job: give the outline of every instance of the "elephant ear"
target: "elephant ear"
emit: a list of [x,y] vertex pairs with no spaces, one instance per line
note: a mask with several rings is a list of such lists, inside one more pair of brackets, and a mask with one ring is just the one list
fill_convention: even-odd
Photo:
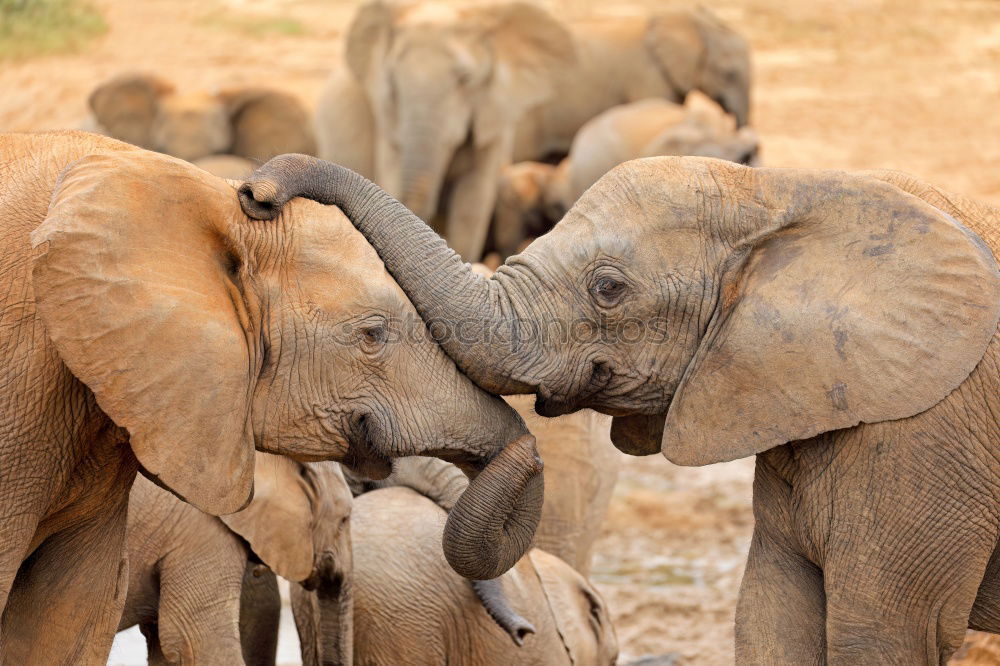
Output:
[[238,156],[263,162],[279,154],[292,153],[315,155],[317,151],[315,138],[312,131],[312,124],[308,113],[300,101],[288,93],[263,88],[226,89],[218,94],[230,116],[233,142],[229,152]]
[[473,135],[478,146],[485,146],[496,140],[505,129],[512,128],[524,113],[548,99],[553,94],[553,79],[555,72],[575,63],[576,55],[573,39],[567,27],[542,8],[525,2],[512,2],[466,9],[465,16],[481,26],[476,32],[492,48],[493,60],[492,73],[484,91],[476,102],[473,123]]
[[694,14],[689,11],[676,11],[658,15],[651,19],[644,37],[645,46],[652,56],[664,79],[673,91],[678,100],[684,99],[687,93],[697,87],[699,71],[705,59],[705,44]]
[[368,3],[359,8],[349,28],[345,41],[345,61],[357,80],[361,82],[369,82],[369,77],[379,69],[390,44],[394,22],[399,12],[404,11],[410,4],[389,4],[380,0]]
[[153,148],[152,129],[160,98],[175,91],[173,86],[161,78],[147,74],[132,74],[119,75],[97,87],[90,95],[88,103],[95,119],[106,134],[123,141],[145,148]]
[[232,530],[247,540],[253,550],[275,573],[292,582],[300,582],[309,577],[314,567],[313,526],[313,503],[316,495],[304,476],[300,464],[285,457],[258,452],[256,456],[254,477],[255,483],[254,497],[246,509],[219,517]]
[[598,663],[600,654],[599,644],[610,629],[610,620],[603,602],[587,581],[568,564],[554,555],[536,548],[530,551],[528,558],[540,582],[556,628],[572,664],[579,666]]
[[231,512],[246,504],[252,492],[253,439],[249,421],[251,382],[256,373],[249,348],[247,315],[232,273],[238,262],[227,248],[229,227],[241,213],[233,187],[180,160],[145,151],[134,150],[88,156],[67,167],[57,184],[46,218],[30,237],[37,253],[33,265],[33,290],[40,317],[64,364],[93,392],[101,409],[117,424],[129,431],[131,447],[146,473],[198,508],[214,514]]
[[723,278],[720,303],[706,335],[688,367],[668,411],[662,444],[663,454],[677,464],[701,465],[752,455],[787,442],[809,438],[834,429],[909,417],[931,408],[964,381],[980,361],[996,332],[1000,309],[1000,275],[990,250],[976,235],[949,214],[887,183],[845,174],[772,170],[744,171],[754,183],[740,201],[764,201],[776,214],[772,224],[744,242],[745,254]]

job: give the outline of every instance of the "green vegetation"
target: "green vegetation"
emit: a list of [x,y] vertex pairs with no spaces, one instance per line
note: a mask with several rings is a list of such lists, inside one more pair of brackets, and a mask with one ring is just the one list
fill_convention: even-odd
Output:
[[270,35],[291,36],[298,36],[306,34],[307,30],[299,20],[293,18],[277,16],[246,16],[236,15],[231,12],[217,12],[205,16],[201,22],[207,26],[233,31],[255,38],[265,37]]
[[0,0],[0,61],[26,58],[35,56],[78,50],[84,43],[107,31],[107,26],[99,12],[84,0]]

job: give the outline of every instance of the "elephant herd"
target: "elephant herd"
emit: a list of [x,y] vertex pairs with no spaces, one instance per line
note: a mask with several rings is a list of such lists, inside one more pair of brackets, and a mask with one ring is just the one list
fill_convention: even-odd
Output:
[[738,664],[945,664],[970,627],[1000,633],[1000,269],[1000,210],[899,173],[761,168],[750,118],[750,66],[747,42],[704,8],[564,21],[524,1],[472,6],[375,2],[361,6],[344,36],[344,63],[333,71],[314,114],[289,93],[259,88],[183,92],[156,76],[123,73],[92,92],[87,129],[0,135],[0,203],[5,211],[0,267],[0,664],[104,664],[116,630],[139,625],[153,663],[274,663],[281,603],[275,576],[287,579],[304,664],[615,664],[619,649],[607,606],[588,578],[591,550],[617,477],[618,455],[662,455],[678,465],[704,465],[756,455],[753,537],[735,615]]

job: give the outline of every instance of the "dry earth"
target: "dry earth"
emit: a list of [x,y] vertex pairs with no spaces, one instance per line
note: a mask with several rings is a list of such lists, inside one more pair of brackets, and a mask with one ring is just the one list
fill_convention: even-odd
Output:
[[[706,4],[748,36],[755,50],[756,81],[753,123],[763,139],[763,160],[767,165],[855,169],[892,168],[909,171],[947,188],[1000,204],[1000,3],[995,0],[813,0],[704,0]],[[282,87],[313,103],[328,71],[339,63],[340,38],[357,3],[310,0],[183,1],[179,0],[96,0],[111,27],[108,33],[77,54],[0,64],[0,130],[29,130],[80,125],[87,93],[102,80],[127,68],[160,72],[184,88],[252,84]],[[701,469],[680,469],[658,457],[627,460],[598,548],[593,577],[611,604],[625,658],[675,652],[679,664],[732,664],[734,605],[752,526],[750,503],[752,460]],[[557,0],[548,5],[564,17],[609,10],[609,3],[592,0]],[[1000,663],[996,647],[977,646],[968,653],[979,664]],[[298,21],[285,30],[261,34],[262,26],[275,16]],[[651,0],[630,7],[662,5]]]

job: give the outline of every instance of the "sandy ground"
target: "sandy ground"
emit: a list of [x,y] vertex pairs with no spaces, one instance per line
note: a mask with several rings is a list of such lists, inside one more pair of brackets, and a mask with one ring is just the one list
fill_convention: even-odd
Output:
[[[706,4],[749,37],[755,50],[756,81],[753,123],[763,139],[763,160],[767,165],[855,169],[894,168],[909,171],[946,188],[1000,204],[1000,4],[994,0],[812,0],[704,0]],[[145,69],[163,74],[183,87],[269,85],[286,89],[313,103],[329,70],[338,65],[340,37],[357,3],[313,0],[141,0],[95,0],[110,24],[109,33],[79,53],[0,65],[0,131],[79,126],[85,115],[85,97],[98,82],[125,69]],[[658,457],[627,460],[598,548],[593,577],[611,605],[625,658],[675,652],[679,664],[726,664],[732,662],[734,605],[753,522],[750,505],[752,460],[701,469],[680,469]],[[252,36],[231,25],[231,16],[252,21],[281,15],[299,20],[305,34]],[[561,15],[573,16],[609,6],[596,0],[557,0],[549,4]],[[133,647],[115,663],[142,663]],[[997,652],[981,648],[982,663],[994,663]],[[651,0],[635,7],[661,5]]]

